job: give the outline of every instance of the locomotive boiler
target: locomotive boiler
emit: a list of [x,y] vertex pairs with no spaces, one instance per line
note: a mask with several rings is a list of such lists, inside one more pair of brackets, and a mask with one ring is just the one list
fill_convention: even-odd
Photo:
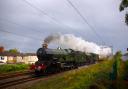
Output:
[[95,63],[97,59],[98,61],[99,57],[97,54],[91,53],[87,53],[79,51],[77,51],[70,49],[63,49],[59,48],[55,49],[51,49],[46,46],[48,46],[47,44],[43,44],[43,47],[38,49],[37,52],[38,61],[36,62],[35,63],[35,67],[34,69],[36,74],[44,73],[43,74],[58,72],[64,70],[72,69],[74,68],[78,68],[78,67],[83,65]]

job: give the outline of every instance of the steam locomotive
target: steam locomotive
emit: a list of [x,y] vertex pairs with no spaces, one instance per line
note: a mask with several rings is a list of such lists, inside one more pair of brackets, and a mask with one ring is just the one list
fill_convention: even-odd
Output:
[[77,68],[80,66],[84,65],[91,64],[95,63],[97,59],[98,60],[99,59],[99,55],[92,53],[88,53],[88,54],[84,52],[79,51],[75,51],[71,49],[63,49],[59,48],[55,49],[51,49],[47,48],[48,45],[47,44],[43,44],[43,47],[38,49],[37,52],[38,61],[36,63],[35,61],[34,69],[36,74],[45,74],[57,72],[64,70],[67,70]]

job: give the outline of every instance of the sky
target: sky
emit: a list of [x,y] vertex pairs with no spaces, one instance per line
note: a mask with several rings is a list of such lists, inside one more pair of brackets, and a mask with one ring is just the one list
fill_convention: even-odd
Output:
[[[56,33],[67,34],[72,34],[76,36],[81,37],[85,40],[90,41],[88,42],[93,42],[99,45],[103,45],[112,46],[114,52],[121,50],[122,52],[126,52],[126,48],[128,48],[128,40],[127,42],[128,34],[128,25],[127,27],[124,21],[125,11],[121,12],[119,10],[119,5],[121,0],[70,0],[81,13],[87,21],[94,29],[92,30],[83,20],[73,8],[67,1],[68,0],[0,0],[0,46],[4,46],[7,50],[12,48],[16,48],[20,50],[22,52],[36,52],[36,50],[40,47],[43,42],[44,39],[50,34]],[[55,48],[55,44],[50,44],[49,47],[54,48]],[[100,37],[100,38],[95,34],[97,33]]]

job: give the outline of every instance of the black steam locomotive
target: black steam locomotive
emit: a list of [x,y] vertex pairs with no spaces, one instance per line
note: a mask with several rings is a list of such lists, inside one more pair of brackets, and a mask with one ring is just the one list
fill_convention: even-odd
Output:
[[55,49],[51,49],[47,48],[47,44],[43,44],[43,47],[38,49],[37,52],[38,61],[35,64],[35,65],[34,69],[36,74],[42,73],[46,74],[44,73],[51,73],[58,72],[64,70],[72,69],[74,68],[78,68],[80,66],[88,64],[92,64],[96,62],[96,59],[97,61],[99,59],[99,55],[92,53],[88,53],[88,54],[84,52],[79,51],[75,51],[71,49],[60,49],[62,48]]

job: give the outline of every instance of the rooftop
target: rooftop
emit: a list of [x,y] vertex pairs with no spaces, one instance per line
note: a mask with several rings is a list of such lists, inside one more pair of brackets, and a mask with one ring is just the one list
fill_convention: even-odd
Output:
[[14,53],[4,52],[0,52],[0,56],[36,56],[36,53]]

